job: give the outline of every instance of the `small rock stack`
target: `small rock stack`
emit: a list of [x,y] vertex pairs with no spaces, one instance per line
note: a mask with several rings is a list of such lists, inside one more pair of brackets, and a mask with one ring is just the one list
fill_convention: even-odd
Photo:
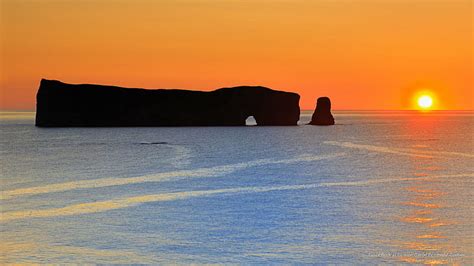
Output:
[[331,113],[331,102],[329,98],[327,97],[321,97],[317,99],[317,101],[316,108],[312,116],[312,119],[309,125],[334,125],[335,123],[334,117]]

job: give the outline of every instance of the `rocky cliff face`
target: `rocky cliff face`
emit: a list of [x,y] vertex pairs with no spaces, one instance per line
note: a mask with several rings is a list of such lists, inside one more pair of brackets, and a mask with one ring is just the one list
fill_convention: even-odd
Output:
[[245,86],[219,89],[209,92],[164,89],[152,90],[123,88],[119,87],[86,84],[78,85],[67,84],[59,81],[42,79],[37,95],[36,126],[42,127],[95,126],[244,126],[247,117],[254,116],[258,125],[273,126],[285,126],[296,125],[300,114],[298,94],[273,90],[263,87],[255,87]]
[[308,124],[313,125],[334,125],[335,123],[334,117],[331,113],[331,102],[329,98],[327,97],[321,97],[317,99],[317,103],[316,108],[312,116],[312,121]]

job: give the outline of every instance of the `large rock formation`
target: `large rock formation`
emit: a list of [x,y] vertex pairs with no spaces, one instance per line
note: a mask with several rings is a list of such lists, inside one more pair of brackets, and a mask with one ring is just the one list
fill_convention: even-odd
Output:
[[327,97],[321,97],[317,99],[317,101],[316,108],[312,116],[312,121],[308,124],[313,125],[334,125],[335,123],[334,117],[331,113],[331,102],[329,98]]
[[258,125],[271,126],[285,126],[296,125],[300,114],[298,94],[273,90],[265,87],[255,87],[245,86],[219,89],[210,92],[160,89],[156,90],[133,89],[111,86],[91,85],[87,84],[79,85],[66,84],[58,81],[42,79],[37,96],[36,126],[44,127],[93,126],[244,126],[246,118],[253,115]]

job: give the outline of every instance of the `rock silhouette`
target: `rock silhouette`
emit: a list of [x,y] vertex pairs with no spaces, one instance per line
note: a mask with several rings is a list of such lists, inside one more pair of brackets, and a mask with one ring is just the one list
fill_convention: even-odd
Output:
[[312,116],[312,121],[308,124],[313,125],[334,125],[335,123],[334,117],[331,113],[331,102],[329,98],[327,97],[321,97],[317,99],[317,101],[316,108]]
[[153,90],[124,88],[120,87],[85,84],[75,85],[63,83],[59,81],[42,79],[37,95],[36,127],[46,127],[127,126],[245,126],[245,120],[250,116],[254,116],[258,126],[285,126],[296,125],[300,115],[299,102],[300,95],[293,93],[273,90],[265,87],[255,86],[244,86],[218,89],[210,92],[169,89],[161,89]]

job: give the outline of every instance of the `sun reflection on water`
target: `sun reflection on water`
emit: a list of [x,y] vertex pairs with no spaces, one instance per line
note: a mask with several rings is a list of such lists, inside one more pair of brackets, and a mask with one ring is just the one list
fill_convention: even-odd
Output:
[[[411,256],[402,256],[398,259],[403,262],[436,265],[450,263],[455,263],[454,258],[447,256],[441,257],[442,253],[445,255],[456,251],[450,237],[448,226],[456,224],[455,220],[446,220],[443,214],[448,207],[445,199],[449,194],[442,182],[437,182],[429,179],[422,178],[414,183],[408,184],[404,187],[406,198],[401,204],[407,207],[405,214],[400,219],[401,222],[407,224],[407,228],[411,228],[405,242],[400,243],[400,247],[409,251],[408,254],[418,254]],[[414,170],[413,176],[422,177],[428,177],[443,169],[442,164],[443,157],[423,158],[425,157],[409,157]],[[412,134],[428,135],[427,138],[431,139],[430,133],[435,125],[432,121],[423,121],[413,120],[406,129]],[[429,151],[431,147],[430,143],[412,145],[421,151]]]

